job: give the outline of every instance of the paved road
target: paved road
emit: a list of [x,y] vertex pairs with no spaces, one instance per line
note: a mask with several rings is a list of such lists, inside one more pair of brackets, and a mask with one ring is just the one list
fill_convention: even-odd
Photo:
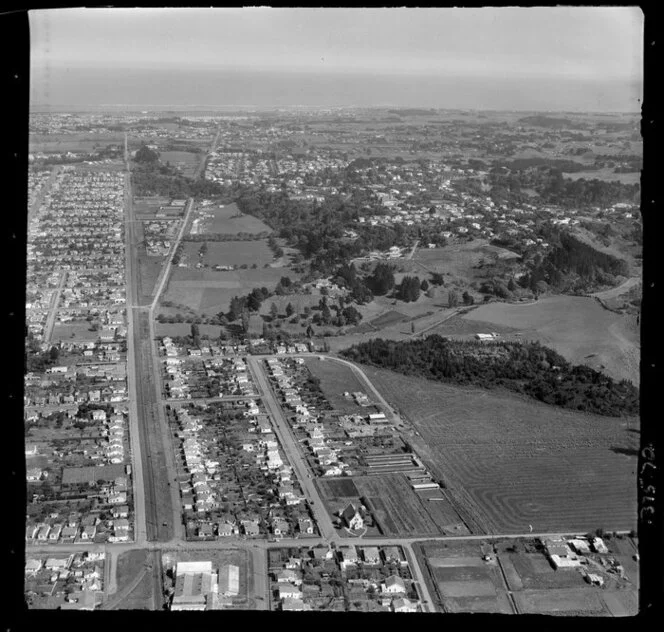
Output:
[[44,328],[44,336],[43,338],[45,343],[50,343],[54,326],[61,294],[67,278],[67,271],[61,271],[59,284],[51,298],[49,309],[49,313]]
[[432,598],[428,586],[421,569],[419,563],[410,543],[405,543],[403,547],[413,578],[416,582],[416,586],[422,602],[422,607],[425,612],[435,612],[434,600]]
[[58,174],[61,170],[61,166],[52,166],[51,174],[48,179],[42,185],[32,204],[28,210],[28,226],[37,215],[45,197],[51,190]]
[[300,447],[291,430],[268,382],[262,364],[262,359],[256,356],[248,356],[247,360],[255,382],[262,394],[262,400],[274,421],[275,432],[291,464],[292,464],[301,486],[306,496],[310,501],[321,534],[329,541],[337,541],[339,537],[334,528],[330,517],[324,506],[313,481],[312,475],[303,458]]

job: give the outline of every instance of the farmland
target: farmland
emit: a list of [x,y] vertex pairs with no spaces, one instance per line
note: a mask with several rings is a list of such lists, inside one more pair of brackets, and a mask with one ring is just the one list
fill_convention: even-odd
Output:
[[462,535],[468,532],[450,502],[444,497],[434,501],[428,501],[413,490],[405,477],[401,474],[386,474],[381,476],[360,476],[347,479],[318,479],[317,484],[331,513],[344,508],[351,502],[355,504],[366,503],[367,509],[371,514],[378,530],[375,534],[406,537],[440,535]]
[[434,502],[428,502],[418,497],[417,493],[413,491],[407,479],[401,474],[389,474],[381,476],[357,477],[353,479],[361,496],[367,500],[370,509],[383,534],[404,536],[419,535],[423,536],[442,533],[459,535],[467,532],[450,503],[445,500]]
[[634,385],[639,385],[639,338],[635,316],[623,316],[606,310],[593,298],[566,296],[555,296],[542,299],[534,303],[522,304],[493,303],[479,306],[463,318],[469,321],[479,321],[513,328],[523,333],[523,339],[537,340],[557,351],[571,363],[584,364],[604,372],[615,379],[629,379]]
[[471,515],[481,532],[521,532],[530,525],[537,530],[573,529],[586,530],[601,526],[608,529],[631,529],[636,523],[636,454],[638,443],[638,420],[606,418],[563,410],[500,392],[446,385],[419,378],[409,377],[365,366],[367,376],[384,396],[411,424],[415,433],[408,438],[433,473],[438,472],[448,485],[448,490],[463,510]]
[[[265,269],[251,269],[219,272],[215,271],[180,268],[176,268],[171,274],[167,288],[162,300],[185,305],[198,312],[212,314],[228,310],[230,299],[234,296],[244,295],[254,288],[264,286],[270,288],[277,284],[283,274],[282,270],[269,268]],[[161,307],[161,313],[170,313],[167,308]]]

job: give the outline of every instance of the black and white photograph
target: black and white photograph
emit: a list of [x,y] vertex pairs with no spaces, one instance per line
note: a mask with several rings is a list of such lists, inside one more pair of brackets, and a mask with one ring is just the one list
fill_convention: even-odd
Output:
[[636,617],[640,609],[640,526],[653,515],[652,454],[641,437],[641,310],[644,285],[642,193],[644,78],[644,12],[635,6],[497,8],[70,8],[30,10],[29,20],[29,93],[26,208],[14,211],[26,220],[23,394],[26,487],[23,594],[25,610],[262,612],[269,622],[296,622],[275,612],[350,613],[371,624],[369,613],[413,613],[430,616],[473,613],[585,618]]

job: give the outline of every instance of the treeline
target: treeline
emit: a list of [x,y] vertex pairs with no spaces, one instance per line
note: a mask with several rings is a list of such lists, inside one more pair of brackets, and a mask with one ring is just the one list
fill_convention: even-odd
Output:
[[136,153],[131,173],[132,185],[135,196],[165,196],[173,198],[202,197],[208,198],[222,196],[226,193],[226,189],[218,183],[202,179],[194,179],[184,176],[176,169],[168,165],[162,164],[159,159],[159,153],[143,145]]
[[[605,181],[597,179],[587,180],[583,178],[572,180],[564,178],[562,169],[543,164],[510,169],[505,166],[492,167],[487,178],[492,188],[490,194],[495,203],[509,202],[516,203],[529,202],[529,197],[522,189],[534,190],[538,195],[541,202],[574,208],[594,206],[607,207],[618,202],[626,202],[638,204],[640,199],[640,184],[624,184],[618,181]],[[579,170],[567,164],[565,170]],[[519,164],[524,161],[516,161],[511,164]]]
[[584,291],[597,285],[612,285],[617,275],[628,276],[628,264],[623,260],[602,252],[579,240],[569,233],[550,226],[543,226],[539,234],[553,246],[544,258],[535,261],[534,266],[526,276],[522,277],[521,284],[539,292],[538,284],[543,281],[551,288],[561,291]]
[[581,365],[572,365],[556,352],[537,343],[450,341],[438,335],[432,335],[423,339],[404,342],[376,339],[354,345],[340,353],[349,360],[382,368],[386,368],[405,374],[448,383],[493,388],[501,387],[533,398],[545,403],[575,410],[613,417],[639,414],[639,390],[627,380],[617,381],[591,368]]
[[255,233],[241,232],[232,234],[222,233],[189,234],[182,237],[182,241],[197,242],[205,242],[248,241],[257,241],[267,239],[270,234],[266,230],[259,233]]

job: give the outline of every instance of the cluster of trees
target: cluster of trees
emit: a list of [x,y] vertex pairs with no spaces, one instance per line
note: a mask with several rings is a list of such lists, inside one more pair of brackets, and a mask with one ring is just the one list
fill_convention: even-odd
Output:
[[353,361],[394,370],[403,374],[419,376],[434,380],[488,388],[501,387],[524,394],[549,404],[606,416],[637,415],[639,410],[639,390],[627,380],[617,382],[600,372],[582,365],[574,366],[553,350],[536,343],[450,341],[438,335],[431,335],[422,340],[400,342],[378,339],[354,345],[340,353]]
[[135,153],[134,162],[131,174],[133,188],[135,195],[142,196],[156,195],[181,198],[194,197],[203,197],[210,198],[224,196],[226,189],[218,183],[202,179],[196,179],[185,177],[176,169],[168,165],[162,164],[159,159],[159,153],[144,145]]
[[422,283],[418,277],[405,276],[397,287],[395,293],[396,298],[405,302],[417,301],[420,295]]
[[364,304],[370,302],[373,298],[372,292],[366,279],[359,275],[354,264],[349,264],[345,263],[338,268],[334,280],[340,287],[344,287],[348,289],[350,298],[360,304]]
[[372,274],[367,279],[367,285],[375,295],[385,295],[393,289],[395,285],[394,270],[394,266],[387,263],[380,262],[375,267]]
[[272,295],[266,287],[254,288],[247,296],[235,296],[231,299],[229,309],[226,316],[229,322],[233,322],[242,316],[245,312],[258,312],[264,300]]
[[229,241],[257,241],[265,239],[270,234],[266,232],[256,233],[241,232],[233,234],[223,233],[190,234],[182,236],[182,241],[200,242],[203,241],[222,242]]
[[531,271],[521,279],[522,285],[537,292],[542,290],[542,283],[559,291],[583,291],[598,285],[611,285],[615,280],[616,275],[628,275],[628,264],[623,260],[599,251],[587,244],[582,242],[569,233],[549,226],[544,226],[541,231],[542,236],[553,246],[544,258],[536,258]]
[[[609,206],[618,202],[640,203],[640,184],[623,184],[617,181],[609,182],[597,179],[587,180],[583,178],[572,180],[564,178],[562,168],[550,164],[552,160],[536,159],[520,159],[501,166],[495,165],[489,172],[488,181],[491,186],[491,196],[495,203],[509,202],[514,203],[529,202],[529,197],[523,189],[535,190],[542,202],[567,207]],[[561,166],[568,172],[580,170],[575,161],[562,161]]]

